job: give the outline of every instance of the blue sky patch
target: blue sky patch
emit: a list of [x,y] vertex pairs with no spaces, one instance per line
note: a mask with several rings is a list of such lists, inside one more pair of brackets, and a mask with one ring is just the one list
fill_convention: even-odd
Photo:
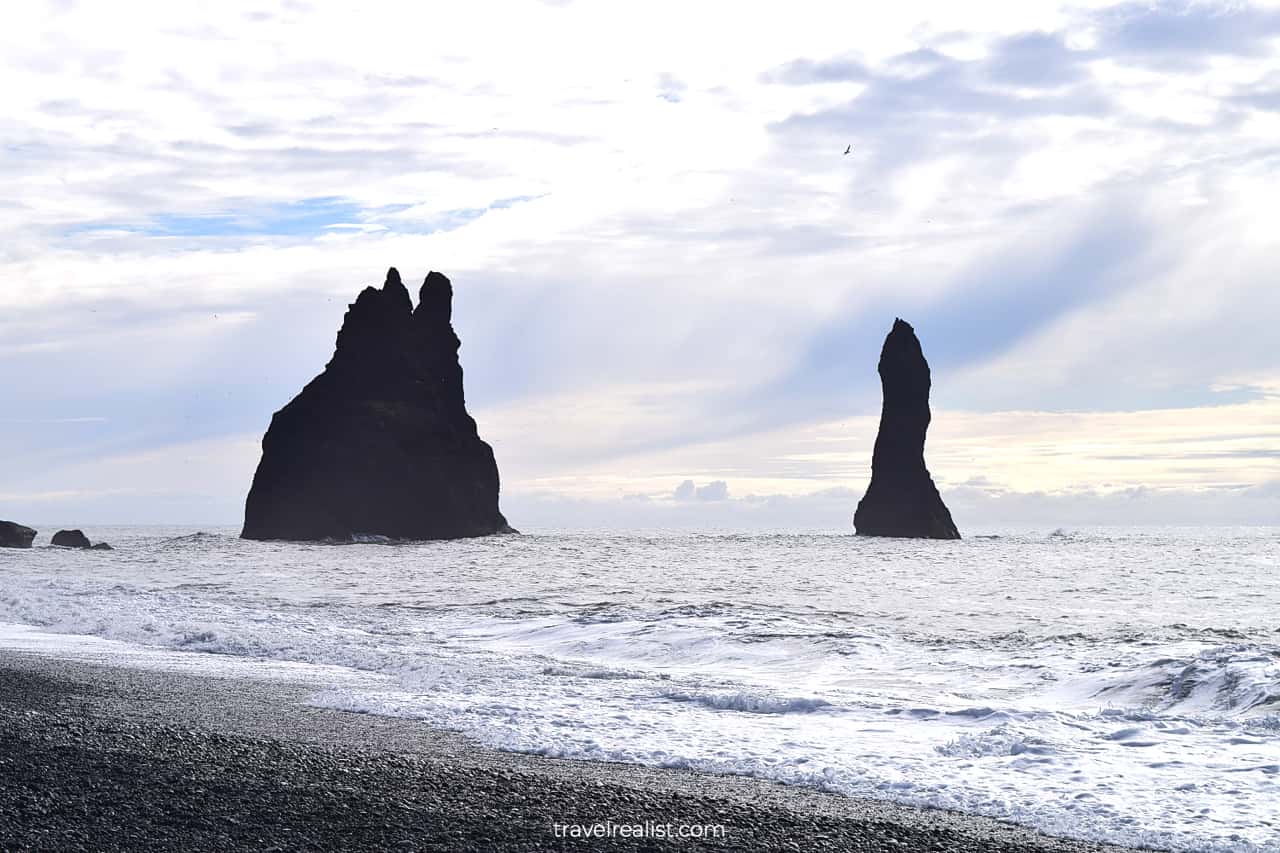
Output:
[[322,235],[336,228],[379,225],[400,233],[423,234],[454,230],[476,220],[492,209],[504,209],[543,197],[542,195],[500,198],[487,206],[446,211],[426,221],[403,221],[396,224],[391,217],[414,206],[408,203],[367,208],[341,197],[316,197],[293,202],[259,205],[247,204],[241,207],[210,213],[159,213],[137,221],[96,222],[74,226],[66,233],[73,235],[107,232],[125,232],[152,237],[295,237],[308,238]]

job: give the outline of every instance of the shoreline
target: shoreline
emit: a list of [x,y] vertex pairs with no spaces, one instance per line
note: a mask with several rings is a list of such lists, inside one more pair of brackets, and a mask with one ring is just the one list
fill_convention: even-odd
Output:
[[[983,817],[851,798],[747,777],[500,752],[414,720],[349,713],[306,705],[314,684],[123,668],[24,651],[0,651],[0,850],[534,850],[1001,851],[1008,853],[1102,853],[1136,849],[1045,836],[1031,829]],[[579,837],[603,831],[612,837]]]

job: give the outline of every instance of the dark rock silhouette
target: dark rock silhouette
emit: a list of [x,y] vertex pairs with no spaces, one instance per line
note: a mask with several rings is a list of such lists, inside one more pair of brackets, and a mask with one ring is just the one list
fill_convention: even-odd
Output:
[[0,521],[0,547],[13,548],[30,548],[37,533],[34,529],[9,521]]
[[479,437],[475,421],[466,413],[458,341],[451,324],[452,286],[446,276],[432,271],[423,283],[416,311],[396,269],[390,269],[382,289],[366,287],[347,311],[331,362],[291,402],[274,415],[263,441],[263,454],[247,499],[243,537],[248,539],[319,540],[382,536],[398,539],[448,539],[513,532],[498,508],[499,475],[491,447]]
[[91,545],[91,550],[109,551],[114,550],[112,546],[107,543],[103,542],[99,542]]
[[51,542],[52,545],[62,547],[87,549],[91,548],[91,542],[83,532],[77,528],[73,530],[60,530],[53,535]]
[[884,343],[878,365],[883,395],[882,414],[874,449],[871,482],[855,513],[854,522],[857,535],[946,539],[959,539],[960,535],[925,466],[924,447],[931,416],[928,400],[931,384],[930,370],[913,327],[897,318]]

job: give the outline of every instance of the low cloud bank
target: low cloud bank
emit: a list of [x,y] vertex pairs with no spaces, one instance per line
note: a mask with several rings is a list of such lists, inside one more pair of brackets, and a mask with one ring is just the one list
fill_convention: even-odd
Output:
[[[1081,490],[1069,492],[1018,492],[963,486],[943,490],[943,496],[964,535],[1000,528],[1054,528],[1066,526],[1233,525],[1275,525],[1280,522],[1280,481],[1240,489],[1164,490],[1137,488],[1108,492]],[[504,511],[523,529],[604,528],[852,531],[852,516],[862,492],[840,486],[803,495],[750,495],[729,498],[727,485],[719,481],[710,485],[725,485],[724,497],[716,500],[670,499],[632,494],[613,500],[583,499],[549,494],[513,493],[503,499]],[[690,494],[683,484],[677,493]]]
[[[676,500],[679,489],[668,495],[625,494],[615,499],[592,499],[553,494],[510,491],[502,499],[502,508],[513,524],[525,531],[591,529],[699,529],[852,532],[852,517],[862,491],[841,486],[801,495],[748,495],[731,498],[728,482],[715,481],[693,489],[692,496]],[[1280,524],[1280,479],[1251,487],[1192,490],[1136,488],[1115,491],[1019,492],[965,485],[941,491],[963,535],[1009,528],[1050,529],[1081,526],[1263,526]],[[0,494],[0,516],[40,526],[157,524],[236,527],[242,522],[243,500],[221,496],[140,490],[47,492],[40,494]]]

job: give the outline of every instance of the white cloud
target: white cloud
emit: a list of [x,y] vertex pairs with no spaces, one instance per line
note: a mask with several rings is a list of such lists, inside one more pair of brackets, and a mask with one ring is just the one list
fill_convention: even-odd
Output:
[[696,496],[698,500],[705,501],[724,501],[729,499],[729,493],[727,483],[722,480],[717,480],[700,487],[696,491]]

